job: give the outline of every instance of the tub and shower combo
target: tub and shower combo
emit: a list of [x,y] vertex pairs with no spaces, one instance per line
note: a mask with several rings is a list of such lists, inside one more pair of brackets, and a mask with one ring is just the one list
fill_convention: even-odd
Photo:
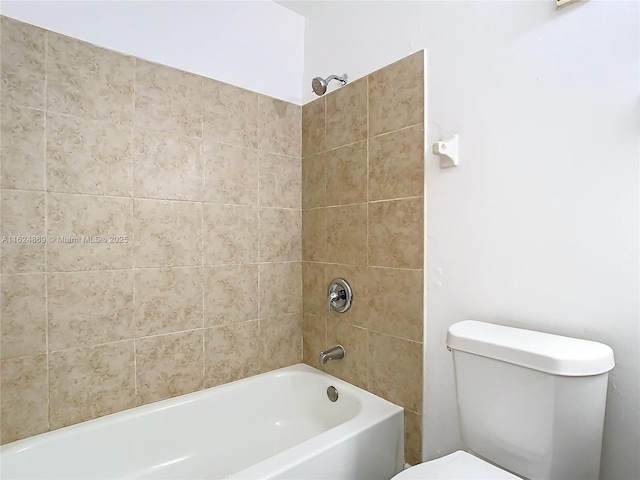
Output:
[[303,364],[298,364],[224,385],[135,408],[5,445],[0,451],[0,478],[5,479],[195,479],[389,479],[403,468],[403,409],[361,389]]

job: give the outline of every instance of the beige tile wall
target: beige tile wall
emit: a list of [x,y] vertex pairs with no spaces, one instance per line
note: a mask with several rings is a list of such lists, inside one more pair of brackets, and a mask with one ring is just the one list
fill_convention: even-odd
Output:
[[[243,89],[117,53],[2,17],[1,38],[0,236],[34,236],[30,243],[0,243],[1,387],[0,432],[3,443],[138,405],[215,385],[301,361],[302,357],[301,108]],[[127,243],[71,243],[80,235],[127,237]],[[41,242],[42,237],[68,237],[69,243]]]
[[[304,361],[317,368],[319,351],[341,343],[347,351],[344,359],[328,363],[324,370],[405,407],[405,458],[410,463],[421,462],[421,443],[423,328],[424,77],[424,52],[419,52],[303,106],[302,114],[302,185],[303,229],[302,240]],[[346,314],[326,313],[327,284],[335,277],[347,278],[353,290],[353,305]]]

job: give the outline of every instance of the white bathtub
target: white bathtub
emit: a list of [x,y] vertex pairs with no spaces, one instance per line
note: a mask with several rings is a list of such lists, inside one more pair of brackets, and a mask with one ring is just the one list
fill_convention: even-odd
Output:
[[[123,478],[168,479],[388,479],[401,470],[403,463],[403,409],[354,386],[303,364],[299,364],[221,386],[135,408],[5,445],[0,450],[0,479],[104,479]],[[340,397],[335,403],[329,400],[326,391],[331,384],[337,388]]]

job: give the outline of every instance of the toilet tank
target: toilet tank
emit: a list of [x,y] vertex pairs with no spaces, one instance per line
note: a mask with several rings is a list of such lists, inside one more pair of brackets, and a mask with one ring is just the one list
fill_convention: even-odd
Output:
[[446,343],[453,353],[458,409],[462,439],[470,450],[498,466],[531,480],[597,480],[599,473],[608,373],[614,366],[613,351],[609,346],[596,342],[474,321],[463,321],[450,326]]

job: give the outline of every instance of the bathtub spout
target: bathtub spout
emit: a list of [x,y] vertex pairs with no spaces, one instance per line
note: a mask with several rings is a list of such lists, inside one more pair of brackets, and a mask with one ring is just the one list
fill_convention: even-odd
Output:
[[331,360],[335,360],[344,358],[346,353],[344,348],[342,345],[338,345],[328,350],[321,352],[319,358],[320,364],[324,366],[327,362]]

